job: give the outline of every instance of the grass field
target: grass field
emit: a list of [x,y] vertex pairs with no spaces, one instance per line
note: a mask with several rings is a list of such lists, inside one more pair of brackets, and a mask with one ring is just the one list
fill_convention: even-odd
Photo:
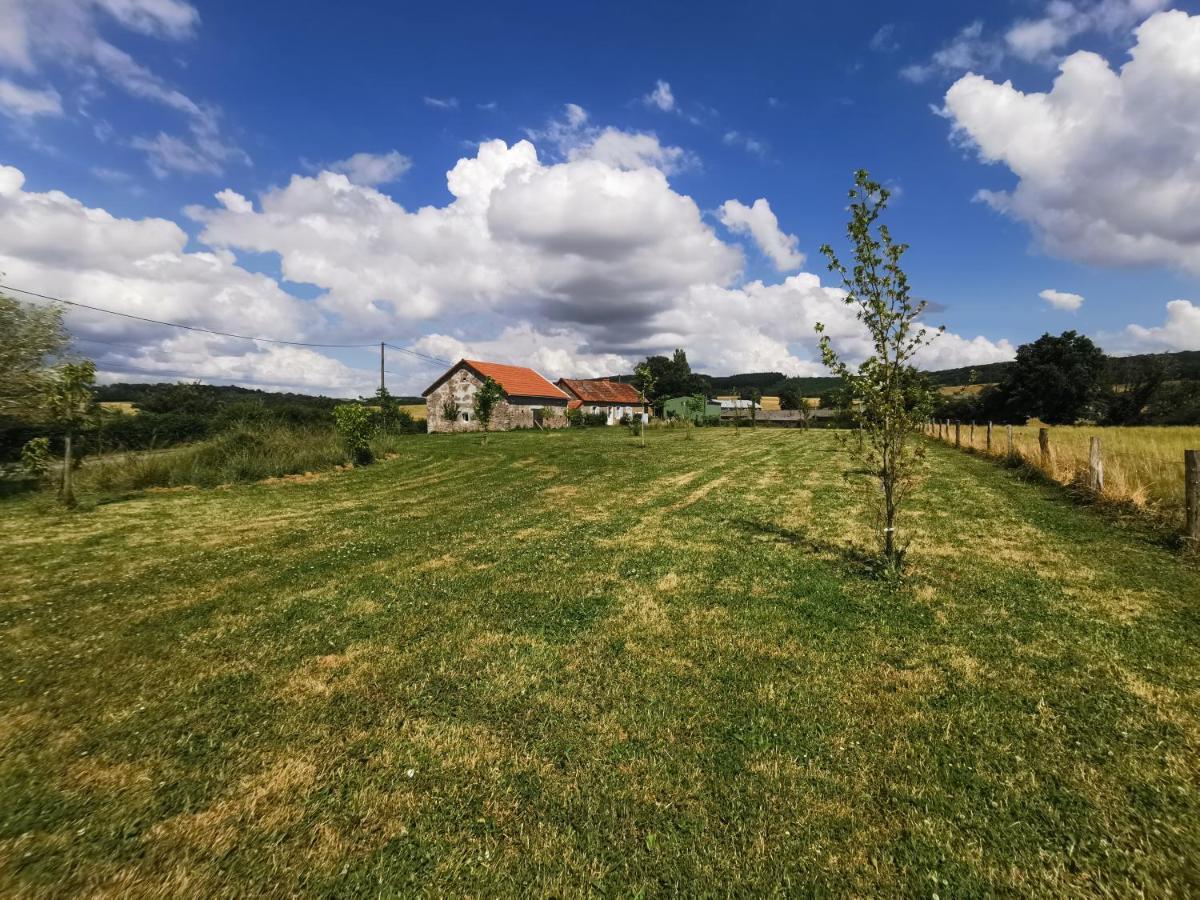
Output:
[[427,416],[427,406],[424,404],[411,404],[409,405],[403,405],[399,408],[410,414],[414,419],[424,421]]
[[1188,896],[1200,891],[1200,568],[1155,542],[984,459],[931,443],[927,484],[906,520],[916,528],[909,582],[897,589],[871,577],[859,558],[869,530],[847,457],[831,432],[710,429],[651,433],[644,450],[620,428],[546,433],[412,437],[393,459],[368,468],[224,489],[150,493],[72,514],[40,512],[35,500],[7,500],[0,518],[0,894],[9,896],[498,895],[848,894],[862,896]]
[[[1054,426],[1050,428],[1051,476],[1064,485],[1079,478],[1087,468],[1090,438],[1100,437],[1105,476],[1105,492],[1111,499],[1125,500],[1171,514],[1182,515],[1184,492],[1184,450],[1200,448],[1200,427],[1187,426],[1098,427],[1094,426]],[[1040,464],[1037,423],[1014,428],[1014,451],[1031,464]],[[961,432],[962,444],[982,451],[986,445],[986,426],[976,425],[973,434],[969,425],[964,425]],[[1006,452],[1005,426],[995,426],[993,436],[993,450],[998,454]]]

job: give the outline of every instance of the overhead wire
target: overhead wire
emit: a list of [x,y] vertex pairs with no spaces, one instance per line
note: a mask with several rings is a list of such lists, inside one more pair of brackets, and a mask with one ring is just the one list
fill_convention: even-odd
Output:
[[[43,300],[147,323],[217,336],[257,342],[314,348],[337,349],[374,349],[379,344],[348,344],[308,342],[247,335],[211,329],[205,327],[156,319],[97,306],[33,291],[0,282],[0,290],[11,291]],[[426,361],[443,365],[451,365],[448,361],[412,350],[384,342],[384,345],[392,349]]]

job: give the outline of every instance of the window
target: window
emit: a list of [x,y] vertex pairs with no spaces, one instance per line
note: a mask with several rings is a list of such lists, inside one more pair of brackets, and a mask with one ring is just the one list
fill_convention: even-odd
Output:
[[466,422],[470,422],[470,413],[465,411],[461,413],[462,421]]

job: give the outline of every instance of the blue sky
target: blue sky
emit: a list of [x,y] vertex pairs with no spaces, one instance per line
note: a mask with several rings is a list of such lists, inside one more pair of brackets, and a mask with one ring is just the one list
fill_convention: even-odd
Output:
[[[420,8],[378,3],[187,3],[182,0],[0,0],[0,163],[18,172],[0,198],[0,231],[21,236],[0,255],[6,283],[150,317],[321,344],[385,340],[442,358],[467,353],[533,364],[553,375],[597,375],[679,342],[705,370],[818,370],[809,320],[837,315],[817,246],[841,240],[852,169],[863,166],[896,190],[889,218],[895,234],[913,245],[906,262],[916,293],[936,304],[928,319],[953,333],[931,366],[991,361],[1046,330],[1082,329],[1116,352],[1200,348],[1200,212],[1200,75],[1187,69],[1200,47],[1200,6],[1140,0],[893,4],[521,4],[519,9],[472,3]],[[77,315],[71,321],[111,376],[192,377],[347,393],[369,388],[368,354],[330,349],[284,350]],[[446,175],[462,158],[489,172],[485,198],[455,199]],[[395,363],[400,388],[419,388],[436,370],[414,359]],[[478,163],[479,145],[498,140],[509,154]],[[858,345],[850,321],[838,332],[851,356]],[[320,173],[329,168],[347,174],[346,191]],[[1137,73],[1119,71],[1137,47]],[[537,161],[513,150],[529,140]]]

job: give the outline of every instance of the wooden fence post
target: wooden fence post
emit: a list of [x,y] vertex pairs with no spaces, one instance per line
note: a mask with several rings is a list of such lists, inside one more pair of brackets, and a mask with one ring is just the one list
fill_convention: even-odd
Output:
[[961,447],[960,431],[961,423],[956,421],[954,427],[955,448]]
[[989,455],[992,452],[993,446],[992,440],[993,436],[993,424],[990,420],[987,424],[986,435],[986,451]]
[[1014,450],[1013,445],[1013,426],[1009,423],[1006,427],[1007,451],[1007,455],[1010,459],[1013,455]]
[[1051,465],[1051,459],[1049,437],[1049,429],[1045,427],[1040,427],[1038,437],[1040,452],[1040,457],[1041,467],[1049,473]]
[[1185,470],[1186,534],[1194,546],[1200,547],[1200,450],[1185,450],[1184,464]]
[[974,443],[975,423],[973,420],[970,425],[969,436],[969,446],[974,450]]
[[1103,465],[1101,453],[1101,443],[1099,437],[1091,437],[1089,451],[1089,487],[1091,491],[1098,494],[1103,492],[1104,484]]

